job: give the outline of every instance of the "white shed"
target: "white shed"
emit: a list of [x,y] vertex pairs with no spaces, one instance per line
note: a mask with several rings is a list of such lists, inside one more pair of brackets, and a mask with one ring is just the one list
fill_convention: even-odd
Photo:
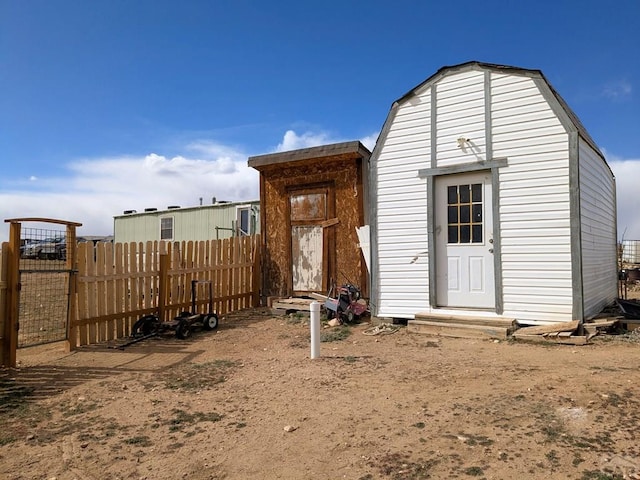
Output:
[[617,293],[615,179],[601,152],[576,116],[540,71],[474,62],[443,68],[393,103],[371,158],[371,245],[372,253],[371,306],[375,316],[404,319],[433,315],[515,319],[521,324],[535,325],[589,319],[615,300]]

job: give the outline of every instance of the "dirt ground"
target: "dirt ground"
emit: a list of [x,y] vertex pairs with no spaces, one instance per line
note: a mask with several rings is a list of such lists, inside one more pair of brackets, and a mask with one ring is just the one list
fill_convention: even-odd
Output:
[[640,478],[640,334],[596,336],[587,346],[545,345],[507,341],[434,337],[411,333],[399,325],[394,333],[365,335],[371,324],[324,329],[319,358],[310,360],[309,322],[301,316],[275,316],[265,308],[225,316],[216,332],[198,332],[186,341],[172,337],[152,338],[120,350],[103,345],[65,354],[60,344],[19,350],[20,369],[0,372],[0,478],[9,480],[224,479],[438,479],[461,478],[509,479],[607,479]]

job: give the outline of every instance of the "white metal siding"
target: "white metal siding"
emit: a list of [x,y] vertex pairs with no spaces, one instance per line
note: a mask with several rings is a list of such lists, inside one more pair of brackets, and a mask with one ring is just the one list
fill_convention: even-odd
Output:
[[[430,149],[430,89],[426,89],[398,108],[377,160],[377,234],[378,282],[380,294],[375,308],[377,315],[412,318],[416,312],[428,308],[428,266],[426,253],[427,247],[427,212],[426,181],[417,177],[417,170],[429,167]],[[411,262],[419,254],[418,260]]]
[[581,226],[584,314],[586,318],[596,315],[607,305],[613,302],[617,295],[616,237],[615,212],[615,183],[612,175],[607,166],[599,156],[587,143],[580,139],[579,147]]
[[[436,167],[441,167],[465,163],[476,160],[486,160],[484,72],[474,70],[444,77],[436,84],[437,136]],[[457,139],[461,137],[470,140],[463,151],[458,145]]]
[[500,223],[501,241],[504,315],[533,323],[537,321],[566,321],[572,318],[572,296],[569,175],[569,153],[568,134],[532,79],[527,77],[499,74],[491,74],[491,105],[492,145],[494,158],[507,157],[508,167],[500,169],[499,180]]
[[[490,73],[490,99],[485,99],[485,77],[483,71],[473,69],[443,76],[403,99],[389,119],[386,135],[376,149],[376,183],[377,239],[378,279],[377,315],[411,318],[419,311],[430,311],[427,242],[427,203],[426,180],[417,177],[417,170],[432,167],[445,167],[506,157],[508,164],[499,170],[498,189],[503,315],[528,323],[572,320],[574,312],[574,291],[572,251],[579,239],[571,238],[570,163],[569,134],[555,111],[561,104],[549,105],[549,92],[542,92],[532,77],[508,73]],[[605,163],[582,141],[579,154],[582,211],[581,216],[585,314],[591,315],[615,295],[615,270],[610,269],[615,242],[614,185]],[[431,89],[435,89],[436,125],[431,126]],[[597,279],[602,271],[613,287],[601,288]],[[460,149],[457,141],[460,136],[470,139],[472,148]],[[434,164],[430,164],[432,127],[435,131]],[[491,139],[492,158],[486,158],[486,133]],[[486,102],[490,102],[490,122],[485,118]]]

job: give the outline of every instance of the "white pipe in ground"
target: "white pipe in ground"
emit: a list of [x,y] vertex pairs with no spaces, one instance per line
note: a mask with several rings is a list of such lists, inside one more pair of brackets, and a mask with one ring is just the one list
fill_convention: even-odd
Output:
[[313,301],[310,305],[310,318],[311,340],[311,359],[319,358],[320,354],[320,302]]

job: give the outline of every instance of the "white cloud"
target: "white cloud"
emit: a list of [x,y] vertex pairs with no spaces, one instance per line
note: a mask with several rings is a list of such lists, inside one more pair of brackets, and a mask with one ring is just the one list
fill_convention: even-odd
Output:
[[638,180],[640,177],[640,158],[634,159],[621,159],[614,156],[607,155],[609,163],[616,178],[617,201],[618,239],[636,240],[640,240],[640,192],[638,189]]
[[371,134],[360,139],[360,142],[372,152],[376,144],[377,139],[379,135],[379,131],[375,133]]
[[288,130],[284,135],[282,142],[276,147],[276,152],[281,152],[311,147],[338,142],[342,140],[331,140],[328,133],[322,132],[318,133],[306,132],[299,136],[294,130]]
[[[170,205],[195,206],[203,199],[203,203],[209,203],[214,196],[219,200],[241,201],[259,199],[258,171],[247,166],[248,154],[240,147],[220,144],[209,140],[200,140],[183,145],[180,155],[168,157],[158,153],[150,153],[144,156],[123,156],[75,160],[66,165],[67,175],[58,177],[34,176],[20,180],[4,177],[0,191],[0,219],[23,218],[50,218],[78,222],[84,224],[78,231],[78,235],[111,235],[113,230],[113,217],[131,209],[139,211],[152,207],[162,209]],[[301,134],[288,129],[275,151],[284,151],[345,141],[326,132],[307,131]],[[378,134],[374,133],[360,140],[369,149],[373,148]],[[8,224],[0,221],[0,240],[8,240]],[[39,225],[35,228],[50,228]]]
[[613,100],[621,100],[631,96],[632,92],[632,85],[628,81],[623,79],[623,80],[612,81],[606,85],[603,90],[602,94],[606,97]]
[[[247,155],[242,151],[208,142],[185,146],[185,154],[170,158],[154,153],[141,157],[127,156],[80,160],[67,165],[69,176],[53,178],[38,178],[37,182],[14,182],[10,189],[4,187],[0,193],[0,215],[1,219],[34,217],[41,218],[53,218],[78,222],[84,225],[77,231],[81,235],[110,235],[113,229],[113,216],[130,209],[141,211],[148,207],[165,208],[170,205],[193,206],[199,204],[201,197],[204,203],[209,203],[214,196],[219,200],[241,201],[258,199],[259,195],[258,172],[247,166]],[[6,240],[8,236],[8,225],[2,222],[0,237]],[[201,158],[191,158],[189,152],[198,152]]]
[[[340,138],[332,137],[328,132],[306,132],[300,135],[293,130],[289,130],[285,132],[282,142],[277,145],[275,152],[281,152],[317,146],[346,141],[350,141]],[[361,143],[370,150],[374,149],[379,132],[375,132],[360,139]]]

